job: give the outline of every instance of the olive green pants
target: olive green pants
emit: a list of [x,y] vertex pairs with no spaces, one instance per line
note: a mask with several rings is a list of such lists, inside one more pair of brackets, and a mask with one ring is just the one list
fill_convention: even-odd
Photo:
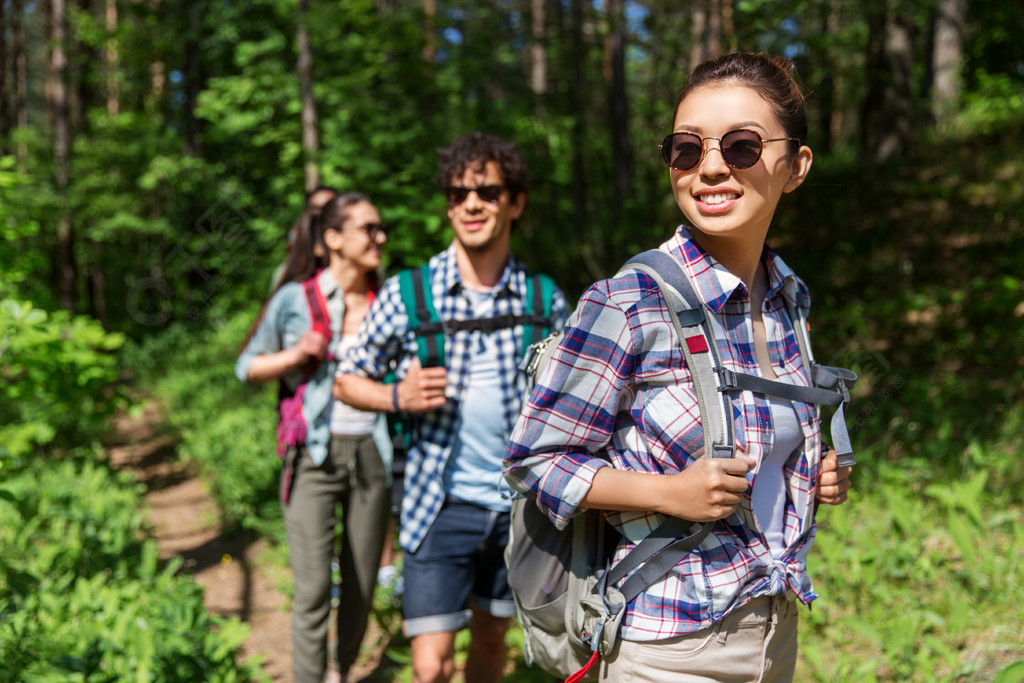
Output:
[[340,599],[335,618],[337,641],[334,666],[342,673],[347,672],[356,659],[366,627],[383,546],[390,503],[390,496],[385,468],[371,436],[332,436],[327,459],[319,466],[315,465],[303,448],[288,456],[296,457],[289,501],[284,507],[284,521],[294,585],[292,612],[293,666],[295,683],[321,683],[326,673],[328,652],[327,641],[331,602],[331,563],[335,553],[337,524],[342,524],[339,558],[341,579]]

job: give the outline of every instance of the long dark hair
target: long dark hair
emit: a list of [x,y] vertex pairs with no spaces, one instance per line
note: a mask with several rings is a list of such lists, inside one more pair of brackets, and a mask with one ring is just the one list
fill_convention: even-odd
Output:
[[[350,208],[356,204],[370,201],[364,194],[352,191],[337,194],[323,205],[308,205],[293,229],[294,240],[291,242],[283,271],[270,297],[266,300],[240,346],[239,354],[243,351],[264,318],[270,301],[280,288],[291,282],[303,282],[313,277],[330,263],[323,234],[328,230],[341,230],[350,215]],[[368,274],[369,286],[372,292],[378,288],[379,274],[374,271]]]

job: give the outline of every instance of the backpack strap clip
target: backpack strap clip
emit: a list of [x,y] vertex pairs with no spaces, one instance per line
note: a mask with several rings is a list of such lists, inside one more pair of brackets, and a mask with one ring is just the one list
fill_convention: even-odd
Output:
[[712,368],[719,377],[719,391],[725,392],[738,388],[738,382],[736,373],[729,369],[721,366]]

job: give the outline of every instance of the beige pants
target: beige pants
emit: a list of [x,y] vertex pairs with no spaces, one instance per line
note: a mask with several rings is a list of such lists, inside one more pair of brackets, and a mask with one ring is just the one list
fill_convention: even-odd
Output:
[[621,640],[617,649],[601,666],[600,681],[610,683],[709,683],[782,683],[792,681],[796,662],[798,621],[797,604],[783,596],[756,598],[707,629],[673,639],[640,643]]

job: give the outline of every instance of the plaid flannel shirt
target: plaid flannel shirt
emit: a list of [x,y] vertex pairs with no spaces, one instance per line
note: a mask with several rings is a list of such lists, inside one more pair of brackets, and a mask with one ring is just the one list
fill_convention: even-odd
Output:
[[[469,379],[472,353],[470,332],[462,331],[446,338],[445,350],[448,385],[446,389],[447,402],[442,408],[422,414],[407,457],[400,537],[401,547],[411,552],[416,550],[438,514],[445,499],[443,474],[457,436],[460,401]],[[394,366],[399,378],[404,378],[418,347],[401,295],[397,276],[384,283],[361,326],[359,343],[340,360],[337,374],[350,373],[379,380]],[[517,368],[522,356],[522,325],[495,331],[501,380],[500,408],[495,412],[506,434],[511,432],[527,389],[525,378]],[[464,293],[453,245],[429,260],[431,289],[434,305],[441,320],[472,318],[471,302]],[[496,288],[494,315],[523,314],[528,270],[511,254],[505,270]],[[556,288],[552,302],[553,329],[560,329],[568,314],[565,296]]]
[[[512,436],[505,463],[505,476],[513,487],[532,496],[556,525],[563,528],[576,513],[600,466],[655,473],[678,473],[703,454],[703,434],[695,392],[680,344],[655,281],[646,274],[630,271],[590,286],[564,329],[565,336],[531,395]],[[752,508],[749,491],[737,512],[716,523],[709,537],[672,570],[629,604],[623,621],[622,638],[634,641],[655,641],[703,629],[756,596],[780,594],[791,588],[804,604],[815,598],[804,560],[814,537],[815,488],[820,466],[820,432],[817,408],[809,404],[793,403],[805,440],[784,466],[787,495],[784,522],[785,553],[774,560]],[[683,226],[661,247],[682,263],[699,297],[714,314],[715,335],[722,364],[733,371],[760,375],[750,321],[748,292],[740,280],[699,248]],[[770,281],[763,314],[771,362],[780,381],[807,386],[808,382],[784,298],[791,297],[805,318],[810,301],[805,286],[767,245],[764,254]],[[752,487],[761,463],[771,449],[773,434],[771,410],[765,396],[736,391],[732,393],[736,446],[753,457],[757,464],[746,476]],[[607,512],[607,519],[623,534],[616,555],[617,561],[666,518],[653,512]]]

